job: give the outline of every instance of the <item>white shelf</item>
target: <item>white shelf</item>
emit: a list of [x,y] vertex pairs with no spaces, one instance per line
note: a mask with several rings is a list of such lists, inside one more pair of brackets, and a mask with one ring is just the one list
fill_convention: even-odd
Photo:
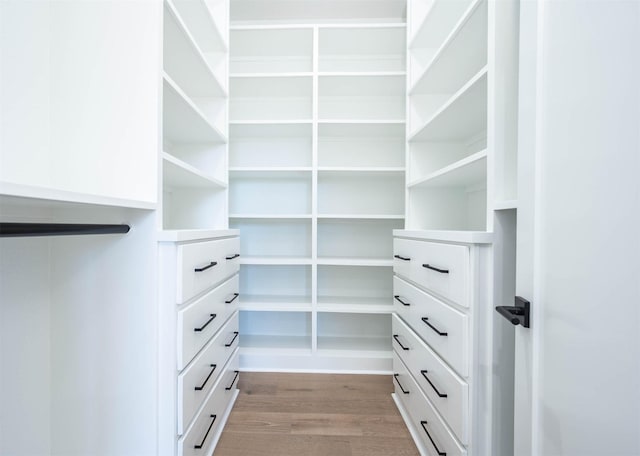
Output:
[[186,230],[162,230],[157,232],[157,240],[163,242],[181,242],[196,241],[200,240],[221,238],[233,236],[237,236],[240,234],[238,230],[222,230],[200,229],[188,229]]
[[302,336],[282,336],[260,335],[247,334],[243,333],[240,337],[240,342],[241,352],[246,354],[253,353],[263,353],[267,354],[275,350],[280,354],[290,353],[294,354],[305,353],[311,353],[311,338]]
[[316,168],[319,172],[334,173],[350,173],[354,174],[365,173],[385,173],[402,174],[406,171],[404,167],[336,167],[324,166]]
[[389,337],[348,337],[326,336],[318,336],[318,354],[321,356],[342,356],[377,357],[390,358],[392,355],[392,347]]
[[316,308],[318,312],[346,313],[381,314],[390,314],[393,310],[393,305],[390,298],[376,298],[337,296],[318,296]]
[[516,200],[504,200],[500,201],[495,201],[493,205],[493,209],[496,210],[504,210],[517,209],[518,205],[518,201]]
[[411,73],[411,86],[408,91],[410,95],[422,93],[453,93],[468,79],[487,63],[487,5],[485,1],[481,0],[472,3],[418,76]]
[[393,261],[390,259],[382,259],[360,258],[338,258],[334,257],[330,258],[329,257],[323,258],[319,257],[317,260],[317,265],[340,266],[351,266],[374,267],[388,267],[393,266]]
[[324,119],[319,119],[317,124],[321,124],[350,125],[386,125],[384,124],[393,125],[405,125],[406,121],[403,119],[368,119],[364,118],[344,119],[334,119],[326,118]]
[[324,213],[326,214],[318,214],[316,218],[321,219],[349,220],[402,220],[405,218],[404,214],[392,214],[390,215],[384,214],[332,214]]
[[171,187],[202,188],[227,188],[227,184],[224,182],[211,176],[209,176],[193,166],[165,152],[162,153],[163,165],[163,183]]
[[310,312],[312,309],[312,300],[310,296],[303,297],[299,296],[281,295],[241,295],[240,310],[251,311],[275,311]]
[[174,143],[220,142],[227,142],[226,135],[218,128],[207,119],[198,106],[194,104],[169,76],[165,74],[163,80],[163,130],[164,136]]
[[[164,29],[164,69],[182,88],[190,97],[226,97],[225,84],[220,80],[225,71],[219,71],[220,75],[217,75],[188,28],[173,4],[170,0],[165,0]],[[189,3],[196,5],[202,2],[198,0],[190,2],[179,0],[180,6],[185,6]],[[182,9],[186,12],[190,8],[186,7]],[[191,13],[188,18],[193,19]]]
[[307,173],[312,171],[313,167],[297,167],[294,166],[290,167],[230,167],[228,172],[240,175],[254,175],[264,173],[279,173],[282,175],[290,175],[292,174],[297,175],[301,173]]
[[227,20],[225,1],[195,0],[172,0],[173,4],[178,11],[202,50],[207,53],[228,51],[227,37],[228,27],[226,24],[216,22],[221,19]]
[[237,214],[230,214],[228,218],[239,219],[276,219],[285,220],[292,219],[290,220],[309,219],[313,218],[311,214],[247,214]]
[[[459,1],[433,1],[429,3],[425,3],[426,9],[422,15],[422,20],[416,24],[412,24],[412,28],[409,39],[408,48],[413,49],[418,48],[437,49],[443,41],[450,33],[456,23],[472,3],[476,3],[480,0],[461,0]],[[416,17],[418,12],[414,11]],[[416,5],[423,6],[421,3]]]
[[285,72],[263,73],[258,72],[252,73],[247,72],[245,73],[236,72],[229,75],[230,79],[245,79],[256,78],[260,79],[281,78],[289,78],[312,77],[314,72]]
[[237,126],[268,125],[278,126],[279,125],[301,125],[312,124],[314,120],[310,119],[278,119],[274,120],[268,119],[241,120],[230,120],[228,125],[232,126],[237,125]]
[[425,122],[408,135],[408,141],[437,141],[466,139],[486,129],[487,125],[487,68],[485,67],[457,92]]
[[493,241],[493,233],[484,231],[436,230],[394,230],[392,235],[399,237],[403,237],[415,239],[439,241],[459,243],[470,244],[491,244]]
[[249,265],[281,265],[285,266],[294,265],[309,265],[313,264],[312,258],[286,257],[240,257],[240,264]]
[[487,151],[485,149],[439,170],[424,177],[408,184],[407,188],[415,188],[420,187],[424,188],[431,187],[468,187],[481,185],[485,183],[487,178]]

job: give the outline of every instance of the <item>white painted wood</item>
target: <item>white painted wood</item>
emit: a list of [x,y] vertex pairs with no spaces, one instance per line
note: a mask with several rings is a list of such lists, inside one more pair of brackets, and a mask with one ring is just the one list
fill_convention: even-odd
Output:
[[163,167],[163,182],[166,186],[174,188],[177,187],[187,187],[224,188],[228,185],[212,176],[206,175],[196,168],[181,160],[165,152],[162,153]]
[[182,19],[196,42],[205,54],[223,51],[226,51],[228,47],[228,6],[227,2],[218,0],[172,0],[171,3]]
[[[531,300],[533,312],[530,329],[516,328],[516,378],[515,449],[521,454],[635,454],[640,452],[637,430],[640,425],[640,395],[637,385],[640,380],[640,341],[638,337],[638,272],[640,268],[637,232],[640,225],[638,199],[638,127],[640,123],[638,81],[640,73],[637,56],[640,51],[640,10],[637,2],[569,2],[533,2],[523,9],[522,54],[527,56],[521,68],[521,91],[518,198],[517,294]],[[611,327],[606,309],[620,316]]]
[[[405,315],[407,324],[436,352],[463,377],[468,377],[470,370],[470,330],[469,317],[465,314],[450,307],[421,290],[394,276],[394,294],[399,295],[403,302],[410,304]],[[447,336],[442,336],[437,333],[421,319],[428,318],[428,322]]]
[[203,400],[214,387],[217,379],[223,372],[225,367],[238,345],[237,338],[233,343],[229,343],[234,336],[238,328],[238,316],[237,311],[220,331],[209,341],[204,349],[198,354],[184,371],[178,375],[177,385],[178,389],[177,401],[178,435],[182,435],[190,423],[196,412],[202,404]]
[[480,185],[486,181],[487,177],[486,161],[487,151],[483,150],[461,160],[455,163],[426,176],[419,180],[409,183],[406,187],[472,187]]
[[413,377],[417,382],[426,396],[436,407],[438,411],[443,417],[462,444],[467,445],[469,441],[469,397],[468,384],[446,365],[433,350],[410,330],[400,318],[393,316],[393,335],[399,334],[403,344],[410,349],[396,351]]
[[253,29],[234,29],[231,33],[231,41],[233,48],[233,55],[231,59],[231,73],[261,73],[265,74],[274,73],[299,73],[312,71],[313,29],[309,28],[285,28]]

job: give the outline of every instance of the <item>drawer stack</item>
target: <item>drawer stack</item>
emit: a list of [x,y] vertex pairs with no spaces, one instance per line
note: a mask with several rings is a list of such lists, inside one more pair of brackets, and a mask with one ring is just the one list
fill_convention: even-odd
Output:
[[162,371],[160,384],[161,402],[165,405],[166,414],[160,413],[162,428],[167,434],[171,428],[171,440],[161,434],[160,454],[183,456],[211,455],[236,396],[239,373],[238,351],[239,339],[238,307],[239,299],[239,238],[235,229],[220,232],[207,232],[206,237],[174,242],[162,242],[160,249],[164,278],[161,292],[161,343],[160,366]]
[[394,237],[394,307],[392,341],[394,349],[394,367],[395,399],[422,453],[430,455],[455,455],[482,454],[482,451],[471,451],[472,433],[473,366],[475,362],[472,351],[474,312],[478,304],[476,292],[479,288],[474,262],[479,258],[479,247],[418,238],[402,237],[405,232],[396,229]]

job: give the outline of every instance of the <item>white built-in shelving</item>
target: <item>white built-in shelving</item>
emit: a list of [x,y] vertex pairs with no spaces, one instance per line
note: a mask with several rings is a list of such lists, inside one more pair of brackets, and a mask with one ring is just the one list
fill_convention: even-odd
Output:
[[162,229],[222,229],[227,227],[228,106],[228,4],[225,0],[204,1],[166,0],[164,4],[162,112],[163,140],[161,156],[162,198]]
[[390,317],[392,310],[392,229],[404,228],[405,190],[406,28],[399,2],[342,2],[339,9],[324,2],[309,2],[304,9],[288,1],[272,2],[269,11],[255,2],[242,0],[232,3],[232,23],[230,39],[230,226],[241,230],[241,367],[245,369],[387,371],[391,370]]
[[417,230],[472,231],[491,231],[493,226],[493,209],[515,208],[515,133],[517,125],[516,110],[517,50],[511,42],[517,42],[517,26],[511,21],[513,2],[492,2],[485,0],[465,0],[453,2],[410,2],[408,23],[407,170],[406,214],[408,228]]

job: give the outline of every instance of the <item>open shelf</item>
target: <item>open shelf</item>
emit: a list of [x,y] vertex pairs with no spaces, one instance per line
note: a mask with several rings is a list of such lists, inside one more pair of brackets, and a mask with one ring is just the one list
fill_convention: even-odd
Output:
[[406,32],[404,24],[394,25],[359,27],[340,26],[336,27],[320,27],[319,32],[319,72],[325,72],[404,72],[406,68],[405,57],[406,52],[405,36]]
[[269,125],[257,124],[247,124],[245,125],[231,125],[229,133],[230,138],[229,159],[231,167],[310,167],[312,163],[312,124],[273,124]]
[[201,49],[205,54],[214,53],[225,53],[228,49],[227,37],[228,33],[228,25],[227,21],[228,13],[226,0],[171,0],[175,8],[179,13]]
[[267,311],[292,311],[296,312],[305,311],[311,311],[312,303],[310,296],[306,297],[281,295],[241,295],[240,310]]
[[313,68],[313,28],[285,28],[253,29],[235,29],[231,31],[231,44],[233,51],[230,67],[232,74],[239,73],[249,74],[256,73],[266,74],[273,73],[290,73],[311,72]]
[[393,255],[392,234],[393,229],[401,229],[403,225],[403,220],[368,220],[320,219],[318,223],[317,233],[318,239],[318,259],[345,259],[374,260],[378,259],[389,260]]
[[[487,5],[485,1],[473,3],[463,16],[432,57],[421,72],[417,74],[411,71],[409,93],[410,95],[421,94],[431,94],[454,93],[459,88],[483,67],[487,64],[487,48],[488,44],[487,29]],[[419,69],[423,67],[415,62],[418,56],[414,56],[412,61],[413,65],[412,69]]]
[[201,229],[227,229],[226,198],[226,189],[221,187],[172,187],[168,185],[163,185],[163,204],[162,208],[163,218],[163,229],[168,230]]
[[[191,29],[187,26],[171,1],[164,1],[164,27],[163,64],[165,72],[192,98],[203,97],[226,97],[224,78],[226,71],[226,58],[223,50],[219,49],[216,60],[212,54],[207,58],[191,33]],[[192,23],[195,17],[192,13],[193,6],[206,8],[202,1],[189,1],[179,0],[176,4],[181,7],[181,12],[187,13]]]
[[435,0],[427,2],[416,2],[412,5],[414,9],[409,20],[409,41],[408,46],[409,50],[424,49],[432,50],[433,53],[439,48],[454,28],[456,24],[473,3],[477,3],[481,0],[438,1]]
[[165,152],[162,153],[163,167],[163,180],[164,184],[170,187],[189,187],[212,188],[227,188],[226,183],[211,176],[206,175],[198,169],[191,165]]
[[306,303],[311,302],[311,265],[252,265],[242,264],[240,270],[240,293],[244,302],[244,296],[260,296],[263,302],[276,302],[279,298],[284,298],[282,302],[289,302]]
[[391,303],[393,286],[392,281],[392,266],[352,266],[330,265],[318,265],[318,303],[326,305],[343,303],[349,301],[351,305],[360,304],[381,305],[382,300]]
[[322,296],[318,297],[317,310],[321,312],[348,313],[380,313],[387,314],[393,312],[393,306],[391,298],[376,298],[341,296]]
[[323,121],[340,120],[404,120],[405,114],[405,78],[401,76],[382,76],[353,75],[349,76],[319,76],[318,115]]
[[[227,138],[224,132],[224,119],[220,119],[221,127],[216,126],[186,94],[165,74],[163,80],[163,134],[169,141],[176,143],[226,142]],[[224,109],[222,104],[219,109]]]
[[408,188],[425,187],[475,187],[483,185],[487,178],[487,151],[485,149],[439,170],[422,178],[408,184]]
[[303,312],[246,311],[241,311],[239,320],[240,334],[240,347],[256,350],[262,350],[277,349],[310,351],[312,346],[311,335],[311,313]]
[[455,186],[451,187],[413,187],[408,190],[409,196],[408,210],[410,214],[409,225],[411,230],[440,230],[463,231],[485,231],[487,227],[487,193],[484,182],[476,187]]
[[230,177],[230,193],[229,200],[230,213],[234,214],[277,215],[304,215],[311,214],[311,172],[234,172]]
[[411,132],[408,138],[409,142],[418,141],[439,141],[468,138],[487,129],[487,71],[486,66],[457,92],[436,110],[434,106],[426,109],[411,105],[412,120],[411,125]]
[[318,167],[368,167],[373,168],[382,167],[404,167],[405,163],[404,153],[405,143],[405,124],[357,124],[323,123],[318,125]]
[[230,220],[230,227],[240,229],[241,235],[241,257],[244,259],[248,257],[266,257],[281,258],[285,257],[302,258],[311,258],[311,219],[238,219]]
[[281,76],[279,77],[248,77],[232,78],[230,84],[230,92],[231,96],[229,106],[231,121],[254,121],[258,120],[269,121],[284,120],[288,122],[292,120],[312,120],[312,76]]
[[368,214],[389,215],[395,215],[404,213],[404,176],[400,174],[367,172],[368,173],[323,172],[318,175],[318,214],[353,215],[363,216]]
[[318,352],[328,352],[326,351],[337,352],[352,351],[369,353],[369,355],[384,356],[391,356],[391,316],[382,314],[358,314],[318,312]]

